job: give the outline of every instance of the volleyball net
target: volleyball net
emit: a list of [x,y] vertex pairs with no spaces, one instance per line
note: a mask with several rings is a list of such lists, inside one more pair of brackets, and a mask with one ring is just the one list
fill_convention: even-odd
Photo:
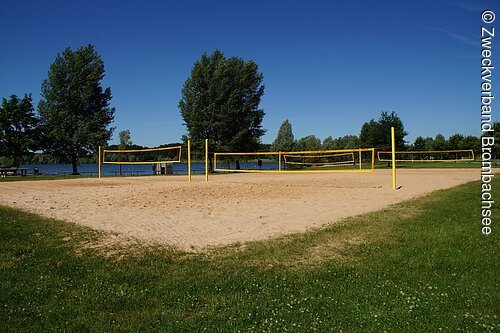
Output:
[[283,154],[283,160],[285,165],[291,168],[305,168],[312,167],[323,168],[336,167],[348,165],[353,165],[357,162],[355,160],[354,152],[347,152],[345,153],[328,153],[306,154],[299,154],[295,153],[287,154]]
[[373,171],[375,159],[375,152],[373,148],[363,148],[361,149],[331,150],[303,151],[281,152],[228,152],[214,153],[214,171],[219,172],[362,172]]
[[[444,150],[440,151],[395,151],[395,161],[398,162],[467,162],[474,161],[475,158],[473,150]],[[380,162],[392,162],[392,156],[390,151],[377,151],[377,160]]]
[[168,164],[181,162],[182,146],[171,146],[171,147],[139,149],[126,149],[120,150],[102,149],[102,157],[101,164],[120,164],[124,165],[129,164]]

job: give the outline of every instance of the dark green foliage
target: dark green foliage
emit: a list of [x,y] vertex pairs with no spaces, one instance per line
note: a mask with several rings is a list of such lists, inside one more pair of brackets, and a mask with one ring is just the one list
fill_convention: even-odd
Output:
[[360,141],[358,136],[354,135],[347,135],[345,136],[337,139],[339,143],[339,149],[350,149],[359,148],[360,146]]
[[295,143],[296,149],[298,151],[304,151],[321,150],[321,140],[319,139],[314,135],[311,135],[304,137],[297,141],[296,145]]
[[263,76],[258,70],[257,64],[251,60],[246,62],[242,59],[237,57],[226,58],[221,51],[217,50],[211,55],[205,54],[195,63],[190,76],[184,84],[182,91],[182,98],[178,105],[193,145],[193,150],[201,150],[203,141],[208,138],[211,150],[224,151],[250,151],[259,149],[260,138],[266,131],[260,126],[265,112],[258,106],[264,93]]
[[332,136],[329,136],[323,140],[322,147],[323,149],[328,150],[334,150],[339,149],[338,146],[337,141],[332,138]]
[[132,145],[131,135],[130,130],[123,130],[119,132],[119,149],[126,149],[130,146]]
[[404,137],[408,134],[404,129],[404,124],[395,112],[387,113],[389,112],[382,112],[380,117],[377,122],[373,119],[363,124],[360,134],[360,140],[362,147],[376,148],[389,147],[391,146],[391,127],[395,127],[395,134],[396,146],[398,150],[404,149],[405,145]]
[[[360,140],[363,147],[383,147],[388,145],[386,143],[380,144],[381,140],[380,127],[378,123],[373,118],[369,122],[365,122],[362,126],[360,133]],[[390,147],[390,140],[389,145]]]
[[[152,161],[173,160],[177,159],[179,151],[178,149],[172,149],[170,150],[139,152],[114,153],[110,152],[106,153],[106,161],[123,162],[139,162]],[[152,148],[162,148],[178,146],[182,145],[181,143],[163,144],[157,147],[146,147],[134,144],[130,140],[128,145],[122,145],[124,141],[117,145],[112,145],[106,148],[112,150],[121,150],[125,149],[132,150],[140,150]],[[186,160],[187,158],[187,154],[180,157]],[[123,131],[119,133],[127,132],[128,131]]]
[[426,142],[424,138],[420,136],[418,136],[415,140],[415,141],[411,150],[422,151],[426,150]]
[[[45,154],[37,152],[37,153],[32,154],[23,157],[21,165],[22,164],[55,164],[57,163],[57,159],[48,154]],[[95,161],[90,162],[94,164]]]
[[447,139],[441,134],[436,135],[434,139],[430,137],[424,138],[420,136],[415,139],[414,143],[410,147],[411,150],[423,151],[430,150],[472,150],[477,153],[480,149],[480,140],[478,137],[470,135],[466,136],[457,133],[451,136]]
[[480,138],[477,137],[472,135],[468,135],[463,138],[460,143],[459,149],[471,149],[476,153],[480,151],[481,147]]
[[446,145],[448,149],[453,150],[464,149],[464,147],[462,145],[463,139],[464,139],[463,135],[459,134],[454,134],[448,138]]
[[437,134],[432,143],[430,151],[431,150],[446,150],[447,148],[447,143],[445,137],[441,134]]
[[281,125],[278,132],[277,136],[272,145],[272,151],[293,151],[294,147],[294,137],[292,129],[292,126],[288,120],[289,119],[285,119]]
[[[36,152],[32,154],[24,155],[20,163],[26,165],[33,164],[57,164],[59,160],[58,158],[54,157],[49,154]],[[95,164],[97,161],[97,154],[87,156],[78,158],[78,164]]]
[[322,147],[322,149],[326,150],[330,150],[353,149],[358,148],[360,147],[360,143],[359,138],[355,135],[347,135],[345,136],[334,139],[330,136],[326,138],[323,142]]
[[113,131],[109,127],[114,118],[115,109],[110,107],[111,93],[110,87],[103,90],[100,83],[104,76],[104,63],[91,44],[73,51],[67,47],[62,54],[58,54],[48,73],[48,78],[42,83],[42,99],[39,104],[39,108],[45,144],[44,150],[56,157],[61,161],[70,161],[73,166],[73,172],[77,173],[77,158],[89,155],[96,151],[99,145],[104,146],[111,137]]
[[425,137],[425,150],[432,150],[433,146],[433,141],[435,140],[431,137],[427,137],[426,139]]
[[[39,144],[37,126],[38,121],[33,107],[31,94],[26,94],[23,99],[19,99],[16,95],[12,95],[9,100],[3,98],[2,104],[0,108],[0,156],[5,157],[6,166],[13,166],[18,167],[23,156],[33,152],[37,149]],[[5,163],[0,162],[0,165]]]

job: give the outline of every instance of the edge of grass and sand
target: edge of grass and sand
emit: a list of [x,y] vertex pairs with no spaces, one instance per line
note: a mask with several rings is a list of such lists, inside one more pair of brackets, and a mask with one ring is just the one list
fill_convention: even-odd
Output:
[[[471,182],[446,190],[442,190],[374,212],[345,219],[341,222],[303,233],[288,235],[275,239],[228,246],[194,254],[185,253],[164,247],[128,242],[113,241],[113,236],[70,223],[42,217],[7,207],[0,208],[0,330],[5,331],[183,331],[350,331],[491,331],[499,329],[498,254],[498,237],[493,224],[493,234],[485,236],[480,233],[480,182]],[[499,204],[493,206],[493,221],[499,214]],[[500,179],[493,179],[494,190],[500,187]]]

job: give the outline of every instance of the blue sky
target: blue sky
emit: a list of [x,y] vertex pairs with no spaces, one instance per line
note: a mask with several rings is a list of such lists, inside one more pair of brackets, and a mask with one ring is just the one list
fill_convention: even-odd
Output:
[[[189,75],[194,63],[204,53],[219,49],[227,55],[255,61],[264,75],[265,93],[260,106],[267,112],[262,125],[267,131],[262,141],[271,144],[284,118],[291,121],[296,139],[313,133],[321,139],[359,133],[362,123],[373,118],[377,119],[382,111],[396,111],[402,119],[409,134],[406,139],[412,141],[418,136],[450,135],[456,133],[480,135],[480,45],[481,11],[485,9],[497,10],[499,6],[490,0],[338,1],[61,1],[0,1],[0,98],[32,92],[35,104],[39,102],[41,84],[57,54],[68,46],[74,49],[92,43],[105,61],[106,75],[102,85],[110,86],[113,94],[112,106],[116,107],[114,143],[120,130],[129,129],[134,143],[149,146],[178,141],[186,132],[178,107],[183,83]],[[497,43],[494,38],[494,64],[496,60]],[[493,95],[498,95],[497,85],[494,80]]]

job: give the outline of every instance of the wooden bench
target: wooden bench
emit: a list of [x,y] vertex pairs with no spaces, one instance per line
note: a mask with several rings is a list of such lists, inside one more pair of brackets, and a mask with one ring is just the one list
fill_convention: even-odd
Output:
[[18,173],[22,176],[26,176],[28,173],[28,168],[3,167],[1,168],[0,169],[0,177],[4,177],[8,176],[17,175]]

